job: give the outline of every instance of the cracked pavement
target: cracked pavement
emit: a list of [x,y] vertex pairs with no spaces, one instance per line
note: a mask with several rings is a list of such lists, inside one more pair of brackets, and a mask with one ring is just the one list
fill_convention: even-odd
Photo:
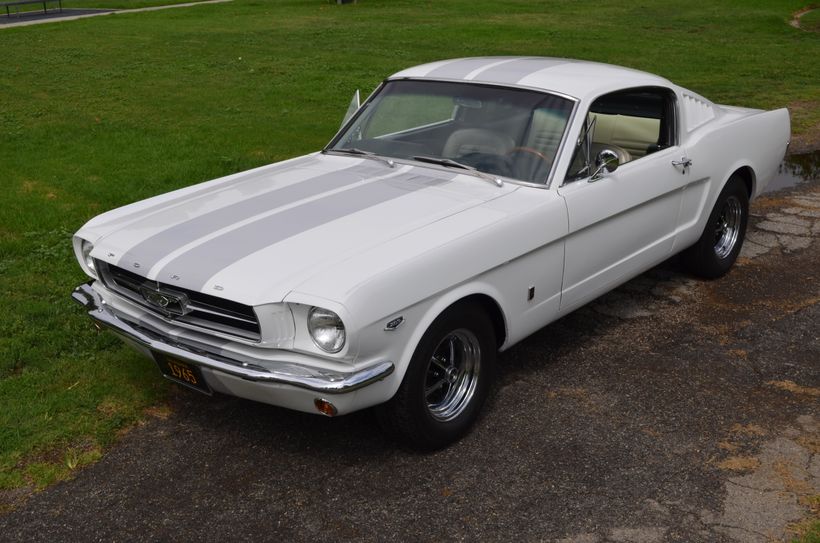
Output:
[[542,330],[501,355],[497,388],[475,430],[460,443],[434,454],[422,455],[401,450],[381,436],[369,412],[329,420],[226,397],[207,398],[181,389],[173,392],[170,411],[155,410],[144,424],[131,430],[99,463],[79,472],[75,478],[33,495],[0,518],[0,541],[138,541],[171,540],[404,541],[515,540],[571,543],[744,542],[786,541],[805,519],[817,514],[820,492],[820,338],[820,183],[816,181],[763,197],[753,204],[747,242],[735,269],[726,277],[709,283],[691,278],[673,259]]

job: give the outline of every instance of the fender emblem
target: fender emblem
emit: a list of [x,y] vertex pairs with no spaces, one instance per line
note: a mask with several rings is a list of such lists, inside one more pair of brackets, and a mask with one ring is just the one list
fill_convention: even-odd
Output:
[[387,323],[384,328],[385,331],[393,331],[397,329],[404,321],[404,316],[400,316],[392,320]]

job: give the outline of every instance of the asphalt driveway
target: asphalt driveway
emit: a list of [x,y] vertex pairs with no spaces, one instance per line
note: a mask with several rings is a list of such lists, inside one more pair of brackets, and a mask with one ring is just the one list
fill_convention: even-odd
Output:
[[439,453],[424,455],[403,451],[382,437],[368,412],[329,420],[226,397],[208,398],[181,389],[175,393],[170,412],[159,411],[143,425],[130,431],[104,459],[71,479],[33,496],[15,510],[0,517],[0,541],[219,541],[244,539],[258,541],[440,541],[703,542],[780,540],[816,506],[820,487],[820,187],[817,181],[758,200],[740,264],[727,278],[707,283],[690,278],[672,260],[542,331],[500,356],[499,387],[476,430],[461,442]]

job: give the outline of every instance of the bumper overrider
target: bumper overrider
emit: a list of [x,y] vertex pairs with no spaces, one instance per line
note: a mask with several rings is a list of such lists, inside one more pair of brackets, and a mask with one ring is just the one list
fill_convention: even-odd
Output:
[[[232,359],[221,354],[217,355],[175,340],[120,318],[92,286],[93,281],[77,287],[71,295],[72,299],[87,309],[89,317],[99,326],[107,328],[151,354],[170,357],[196,366],[201,369],[214,389],[238,396],[315,413],[316,409],[307,409],[307,405],[291,405],[294,401],[277,401],[272,398],[263,398],[259,395],[293,388],[291,392],[316,394],[340,395],[358,390],[388,377],[394,370],[393,362],[380,361],[358,370],[347,372],[325,370],[291,362],[273,362],[267,358],[258,362]],[[266,390],[260,391],[256,385],[262,385]]]

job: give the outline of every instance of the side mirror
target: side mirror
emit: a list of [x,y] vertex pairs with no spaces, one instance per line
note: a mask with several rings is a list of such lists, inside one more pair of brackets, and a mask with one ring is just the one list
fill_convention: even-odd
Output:
[[618,154],[614,151],[610,149],[604,149],[597,154],[596,161],[596,169],[591,178],[591,182],[600,179],[604,173],[611,173],[617,170],[620,164]]
[[360,107],[360,92],[357,88],[352,98],[346,113],[340,126],[344,126],[348,121],[356,112]]

